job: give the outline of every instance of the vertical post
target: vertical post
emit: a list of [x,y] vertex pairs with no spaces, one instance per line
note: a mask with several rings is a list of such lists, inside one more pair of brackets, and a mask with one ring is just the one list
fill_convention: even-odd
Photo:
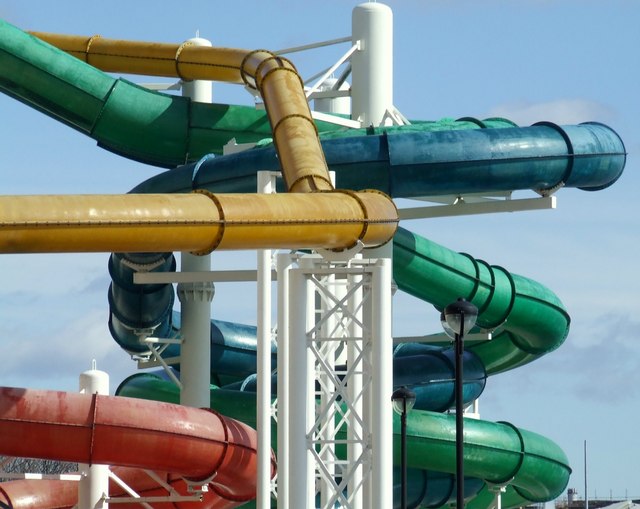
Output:
[[280,253],[277,258],[278,288],[278,307],[277,338],[278,345],[277,368],[277,412],[278,426],[277,430],[278,438],[277,446],[278,468],[278,488],[277,501],[278,509],[289,509],[289,480],[290,476],[289,445],[289,382],[290,378],[289,367],[289,349],[290,345],[289,338],[289,330],[290,280],[289,276],[292,263],[292,256],[288,253]]
[[391,259],[379,259],[373,268],[370,311],[372,342],[371,356],[372,374],[372,392],[370,400],[370,416],[372,420],[372,448],[371,509],[386,509],[393,506],[392,481],[393,469],[392,438],[393,434],[392,407],[388,403],[391,397],[393,384],[392,371],[392,360],[393,344],[391,330]]
[[584,481],[585,503],[585,509],[589,509],[588,485],[587,468],[587,442],[588,441],[584,440]]
[[353,54],[351,61],[352,67],[352,119],[361,121],[364,126],[377,126],[382,123],[386,113],[392,106],[393,102],[393,17],[391,9],[386,5],[371,2],[358,5],[352,11],[352,36],[354,44],[359,43],[361,48]]
[[[182,340],[180,362],[182,388],[180,398],[180,404],[200,408],[210,408],[210,361],[211,357],[210,328],[211,311],[210,307],[214,294],[214,285],[210,282],[197,282],[195,283],[180,283],[177,288],[182,311]],[[210,267],[210,260],[209,256],[199,257],[182,252],[182,271],[208,271]]]
[[[182,332],[183,342],[181,348],[181,381],[183,385],[180,398],[181,405],[210,408],[210,359],[211,355],[210,338],[211,303],[214,293],[213,282],[178,284],[178,295],[181,303],[182,319]],[[212,99],[212,85],[211,81],[196,80],[182,83],[182,95],[196,102],[210,103]],[[195,256],[189,253],[181,253],[181,270],[185,272],[204,271],[209,271],[211,267],[211,255]],[[211,46],[211,42],[201,38],[197,37],[188,40],[185,44],[204,46]]]
[[506,486],[504,485],[494,485],[489,488],[494,492],[494,509],[502,509],[501,500],[502,494],[506,492]]
[[297,412],[289,414],[289,428],[290,466],[296,466],[290,469],[289,490],[289,508],[308,508],[315,507],[314,497],[315,491],[313,458],[307,447],[308,439],[307,435],[314,422],[315,398],[313,387],[314,377],[312,360],[307,347],[309,325],[315,321],[313,305],[306,305],[313,301],[310,283],[302,269],[290,270],[290,336],[289,363],[291,382],[289,393],[289,408],[295,408]]
[[[195,80],[191,81],[183,81],[181,85],[183,96],[188,97],[194,102],[211,103],[213,86],[211,81],[201,80]],[[213,45],[209,40],[198,37],[189,39],[185,43],[185,45],[189,45],[210,47]]]
[[[257,250],[257,285],[258,289],[257,302],[258,311],[257,324],[257,428],[258,435],[257,448],[257,509],[270,509],[271,454],[271,360],[271,250],[267,249]],[[260,171],[258,175],[258,193],[268,194],[273,192],[272,178],[270,172]]]
[[460,321],[460,330],[455,336],[455,346],[456,350],[455,361],[455,396],[456,418],[456,509],[462,509],[464,506],[464,428],[463,415],[464,411],[463,406],[463,364],[464,342],[464,314]]
[[[109,478],[109,469],[108,465],[94,465],[81,464],[79,467],[82,475],[78,488],[78,507],[85,509],[97,509],[95,508],[107,509],[109,504],[104,501],[108,496]],[[96,369],[95,359],[92,364],[92,369],[81,373],[79,380],[79,388],[81,393],[96,395],[109,395],[109,377],[107,373]]]
[[401,509],[407,509],[407,449],[406,445],[407,431],[407,414],[406,401],[404,402],[401,418]]

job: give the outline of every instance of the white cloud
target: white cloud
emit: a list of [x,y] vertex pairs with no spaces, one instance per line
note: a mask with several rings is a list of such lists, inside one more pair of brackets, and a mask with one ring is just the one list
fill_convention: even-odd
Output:
[[576,124],[596,120],[603,122],[609,122],[615,118],[615,113],[610,107],[595,101],[580,99],[559,99],[551,101],[538,103],[523,101],[502,104],[492,108],[488,115],[490,117],[502,117],[510,119],[520,125],[529,125],[543,120],[561,124]]
[[91,363],[94,358],[97,363],[97,368],[110,372],[112,379],[112,386],[120,382],[123,377],[135,371],[135,366],[111,338],[107,326],[107,311],[103,308],[82,313],[75,320],[64,323],[57,329],[49,330],[47,334],[37,334],[29,336],[4,338],[4,349],[6,353],[3,359],[3,384],[8,385],[74,391],[77,387],[78,374],[91,368]]

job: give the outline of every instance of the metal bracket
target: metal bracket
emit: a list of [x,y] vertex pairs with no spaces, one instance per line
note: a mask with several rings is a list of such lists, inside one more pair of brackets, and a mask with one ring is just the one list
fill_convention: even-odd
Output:
[[136,503],[141,505],[147,509],[153,509],[152,503],[179,502],[201,502],[203,499],[203,493],[209,490],[206,485],[202,485],[200,490],[194,491],[194,495],[181,495],[172,487],[163,481],[153,472],[145,470],[148,475],[168,491],[166,496],[143,497],[138,494],[119,477],[110,470],[109,477],[125,491],[130,496],[126,497],[110,497],[103,495],[102,500],[110,504]]
[[162,354],[169,345],[176,344],[180,345],[183,339],[177,338],[160,338],[148,336],[141,341],[149,348],[149,355],[132,355],[132,358],[137,361],[137,365],[138,369],[142,369],[160,366],[163,368],[171,380],[181,389],[183,385],[170,368],[171,365],[180,363],[180,357],[163,358]]
[[510,192],[492,195],[481,194],[453,195],[434,197],[423,197],[418,200],[431,202],[435,205],[420,207],[399,208],[399,218],[403,220],[470,215],[505,212],[514,212],[534,210],[555,209],[557,200],[555,196],[542,196],[534,198],[523,198],[513,199]]

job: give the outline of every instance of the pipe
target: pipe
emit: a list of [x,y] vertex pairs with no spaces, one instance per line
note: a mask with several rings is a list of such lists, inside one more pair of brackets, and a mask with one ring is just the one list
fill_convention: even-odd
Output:
[[[364,135],[353,132],[348,136],[333,134],[322,142],[327,164],[336,174],[336,187],[346,189],[375,188],[396,198],[423,196],[459,195],[497,191],[536,190],[543,193],[562,187],[598,190],[613,184],[621,176],[626,160],[625,146],[615,131],[599,123],[587,123],[574,126],[557,126],[542,124],[526,127],[512,127],[470,128],[468,122],[457,122],[448,126],[445,121],[424,124],[373,130],[373,134]],[[137,185],[132,192],[187,192],[194,188],[202,188],[217,192],[251,192],[256,186],[255,168],[278,170],[278,159],[273,147],[264,147],[222,157],[210,158],[197,165],[191,164],[155,176]]]
[[[83,474],[78,484],[78,490],[77,495],[79,507],[85,507],[89,508],[100,507],[108,508],[108,504],[102,504],[104,497],[109,495],[109,470],[107,465],[91,464],[80,464],[79,469]],[[109,395],[109,375],[105,372],[95,369],[95,361],[92,369],[81,373],[79,380],[79,388],[81,393],[92,395],[94,394]]]
[[263,50],[252,51],[237,49],[208,47],[185,44],[165,44],[105,39],[99,36],[90,37],[52,34],[35,32],[35,36],[104,71],[161,76],[178,77],[184,80],[206,80],[242,83],[257,90],[262,96],[273,133],[274,142],[280,158],[284,177],[289,191],[302,192],[333,189],[319,143],[317,133],[304,92],[303,83],[292,63],[285,58]]
[[223,485],[234,501],[248,501],[255,497],[255,467],[256,455],[255,432],[244,424],[211,411],[128,398],[11,388],[0,388],[0,450],[2,454],[23,457],[33,457],[91,464],[112,464],[174,473],[192,482],[205,484],[215,474],[215,482]]
[[359,120],[364,127],[381,125],[385,120],[385,116],[393,107],[393,15],[390,7],[380,3],[369,2],[355,6],[352,12],[352,44],[359,44],[359,49],[354,54],[351,60],[352,72],[352,119]]
[[394,235],[398,220],[394,203],[379,192],[361,192],[338,191],[329,193],[270,195],[215,195],[205,192],[185,195],[63,196],[42,195],[34,196],[0,196],[0,253],[66,252],[154,252],[180,250],[203,254],[217,249],[310,248],[346,249],[360,242],[366,245],[384,244]]

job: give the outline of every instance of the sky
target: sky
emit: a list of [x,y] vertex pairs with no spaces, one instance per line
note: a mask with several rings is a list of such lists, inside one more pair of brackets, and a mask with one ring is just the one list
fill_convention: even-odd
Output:
[[[639,160],[640,138],[640,52],[640,3],[634,0],[429,0],[388,1],[394,12],[394,104],[409,119],[432,120],[443,118],[504,116],[524,126],[543,120],[569,125],[596,119],[619,132],[629,153],[625,173],[612,187],[598,192],[561,189],[556,210],[410,221],[402,225],[451,249],[464,252],[544,284],[560,297],[572,317],[571,332],[563,347],[523,368],[491,378],[479,403],[482,419],[508,422],[549,437],[564,449],[574,470],[569,484],[584,498],[584,446],[587,442],[588,497],[639,498],[637,422],[640,416],[640,319],[637,314],[640,274],[636,254],[640,246]],[[3,345],[0,385],[76,391],[78,374],[91,367],[92,359],[111,376],[111,390],[137,367],[110,337],[107,327],[108,254],[4,255],[0,258],[0,336]],[[76,1],[0,0],[0,17],[22,28],[30,30],[176,43],[198,34],[221,46],[273,50],[351,35],[351,10],[358,2],[330,0],[320,3],[280,1],[194,1],[166,4],[145,0],[90,3]],[[0,194],[56,194],[123,193],[160,170],[99,150],[95,142],[14,100],[0,94]],[[418,335],[440,331],[437,314],[430,305],[400,294],[394,300],[394,334]],[[255,324],[255,307],[250,303],[237,307],[237,296],[253,290],[252,284],[218,284],[212,312],[220,319]],[[304,78],[332,64],[348,47],[343,46],[290,55]],[[254,253],[215,254],[213,268],[251,268]],[[242,88],[215,84],[215,102],[251,104],[252,99]]]

